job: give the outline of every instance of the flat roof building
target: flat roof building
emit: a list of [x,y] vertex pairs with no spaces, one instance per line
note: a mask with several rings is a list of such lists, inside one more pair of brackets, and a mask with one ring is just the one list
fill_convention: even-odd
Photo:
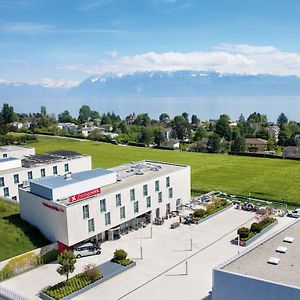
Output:
[[34,148],[30,148],[13,145],[7,145],[5,146],[0,146],[0,158],[12,157],[17,158],[23,158],[30,155],[34,155],[35,154],[35,150]]
[[236,300],[240,299],[255,300],[261,300],[270,299],[274,300],[293,299],[300,299],[300,223],[298,219],[295,222],[276,233],[261,243],[249,249],[213,270],[213,287],[212,300],[223,300],[227,299]]
[[177,209],[179,205],[190,201],[190,166],[148,161],[131,163],[107,170],[101,169],[95,169],[83,172],[69,174],[62,176],[43,178],[30,181],[28,188],[20,188],[20,208],[21,218],[38,228],[51,242],[57,242],[60,249],[72,246],[86,240],[95,240],[99,241],[112,240],[118,237],[123,233],[138,227],[146,222],[150,222],[156,217],[161,217]]
[[19,187],[28,185],[28,181],[34,179],[55,175],[61,175],[70,172],[77,172],[91,169],[91,157],[87,155],[83,155],[70,151],[55,151],[44,154],[20,156],[21,157],[10,157],[0,158],[0,197],[9,198],[18,201],[19,197],[18,192]]

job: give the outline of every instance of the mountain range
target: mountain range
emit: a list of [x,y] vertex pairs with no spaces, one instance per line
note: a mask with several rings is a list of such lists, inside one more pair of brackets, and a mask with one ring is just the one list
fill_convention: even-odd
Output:
[[[14,106],[16,111],[28,112],[38,111],[41,105],[46,105],[49,111],[58,113],[67,108],[72,113],[77,113],[79,108],[83,104],[87,104],[101,112],[113,110],[121,115],[134,111],[136,112],[145,111],[150,107],[151,112],[155,114],[153,103],[161,104],[163,109],[172,114],[190,107],[193,111],[193,103],[197,105],[200,100],[202,109],[218,104],[218,99],[224,99],[220,101],[226,106],[226,99],[243,99],[250,98],[258,103],[248,103],[249,108],[257,106],[257,110],[265,110],[267,102],[260,108],[260,103],[258,99],[272,99],[278,101],[278,99],[300,99],[300,78],[296,76],[278,76],[266,74],[255,75],[239,74],[222,74],[214,72],[188,71],[171,71],[139,72],[124,74],[112,74],[94,75],[88,78],[75,87],[71,88],[49,88],[38,85],[32,85],[20,83],[0,83],[0,104],[7,102]],[[241,100],[233,103],[228,102],[228,106],[240,104],[239,112],[243,112],[247,105],[243,106]],[[171,104],[177,101],[176,105]]]

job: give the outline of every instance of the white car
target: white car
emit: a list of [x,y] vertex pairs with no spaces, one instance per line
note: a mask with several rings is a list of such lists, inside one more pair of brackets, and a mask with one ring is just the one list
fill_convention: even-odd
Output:
[[93,255],[97,254],[97,255],[101,254],[101,248],[89,242],[87,243],[81,244],[76,246],[75,245],[73,249],[74,253],[74,255],[77,259],[78,258],[86,256]]
[[292,211],[289,211],[287,215],[287,216],[296,218],[300,218],[300,208],[298,208]]

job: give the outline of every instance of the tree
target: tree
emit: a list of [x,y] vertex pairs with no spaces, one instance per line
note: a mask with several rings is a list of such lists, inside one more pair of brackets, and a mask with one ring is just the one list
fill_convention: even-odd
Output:
[[243,137],[239,136],[238,135],[234,141],[231,146],[231,151],[234,152],[238,153],[246,151],[245,150],[245,139]]
[[191,118],[191,122],[194,126],[195,125],[199,124],[200,121],[198,117],[196,116],[198,115],[193,114]]
[[98,111],[91,111],[90,114],[90,120],[93,121],[96,119],[100,119],[100,115]]
[[182,117],[186,120],[184,121],[189,122],[188,113],[187,112],[183,112],[182,115]]
[[172,128],[175,132],[176,130],[176,135],[178,139],[182,140],[186,138],[189,138],[191,133],[191,124],[188,122],[186,120],[183,116],[175,116],[172,122]]
[[57,271],[60,275],[68,277],[67,278],[67,282],[69,278],[69,274],[74,272],[75,268],[76,259],[74,255],[73,251],[69,250],[65,250],[59,255],[57,260],[59,265],[60,265],[57,269]]
[[204,138],[207,137],[207,131],[203,128],[198,128],[194,136],[194,141],[200,141]]
[[58,115],[58,121],[61,123],[69,123],[73,122],[73,118],[70,114],[68,110],[65,110],[65,111]]
[[258,138],[259,138],[267,140],[269,139],[269,134],[267,130],[268,129],[266,129],[263,127],[262,127],[255,133],[255,137]]
[[102,125],[105,124],[112,124],[112,121],[109,115],[107,114],[103,114],[101,119],[101,123]]
[[13,107],[6,103],[4,103],[1,112],[1,116],[5,124],[11,123],[17,120],[17,116],[15,112]]
[[47,111],[46,106],[41,106],[41,107],[40,111],[41,115],[46,116],[47,115]]
[[138,141],[141,143],[143,143],[147,145],[151,144],[154,140],[154,136],[152,130],[150,128],[144,127],[143,126],[141,133],[141,134]]
[[82,105],[79,111],[79,115],[78,120],[81,122],[79,123],[84,123],[88,121],[89,121],[91,113],[91,110],[89,106],[87,105]]
[[277,121],[277,123],[278,125],[282,125],[288,123],[288,119],[285,115],[284,113],[281,113],[278,118]]
[[220,152],[221,148],[221,139],[219,135],[215,133],[213,133],[209,138],[208,140],[207,147],[210,153],[216,153]]
[[229,123],[229,116],[225,115],[221,115],[218,121],[217,120],[215,132],[216,133],[221,137],[223,137],[228,141],[230,141],[231,137],[231,129]]
[[139,126],[146,126],[150,125],[151,122],[151,118],[149,117],[147,113],[142,113],[138,115],[137,114],[136,121],[135,119],[134,124],[138,125]]
[[278,145],[281,146],[285,146],[286,144],[286,140],[288,139],[288,135],[286,131],[287,130],[281,130],[278,136]]
[[159,117],[159,122],[162,123],[169,123],[170,121],[170,116],[166,113],[162,113]]

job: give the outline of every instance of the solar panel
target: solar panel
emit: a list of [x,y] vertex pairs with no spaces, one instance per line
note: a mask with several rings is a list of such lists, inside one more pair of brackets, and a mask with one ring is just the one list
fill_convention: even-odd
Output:
[[277,265],[278,265],[280,261],[280,259],[278,258],[272,257],[271,256],[267,262],[270,264]]

